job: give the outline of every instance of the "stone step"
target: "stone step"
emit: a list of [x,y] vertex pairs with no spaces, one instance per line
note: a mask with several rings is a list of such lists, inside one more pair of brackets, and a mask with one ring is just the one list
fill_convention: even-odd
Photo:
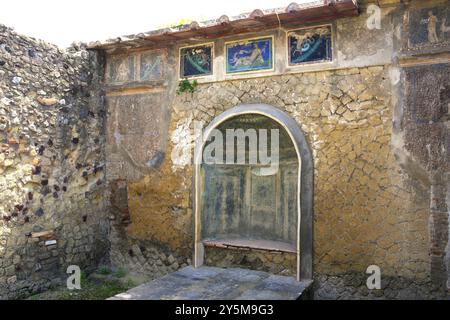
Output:
[[279,276],[260,271],[236,268],[226,268],[208,267],[204,266],[197,268],[189,266],[160,278],[144,284],[108,299],[111,300],[291,300],[304,299],[308,298],[312,287],[312,281],[296,281],[294,277]]

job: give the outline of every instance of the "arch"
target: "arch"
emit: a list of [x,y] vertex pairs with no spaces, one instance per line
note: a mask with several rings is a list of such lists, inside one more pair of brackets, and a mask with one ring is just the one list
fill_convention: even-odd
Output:
[[198,267],[203,264],[204,252],[204,248],[201,238],[201,227],[200,186],[200,174],[202,158],[202,152],[206,142],[202,137],[208,137],[215,128],[225,121],[240,115],[251,114],[258,114],[270,118],[280,124],[288,132],[296,151],[299,163],[298,169],[297,206],[298,213],[297,226],[297,246],[296,250],[297,258],[297,280],[309,280],[313,278],[313,179],[314,171],[312,154],[304,134],[295,120],[281,110],[266,104],[242,104],[234,107],[224,112],[212,120],[206,128],[200,138],[196,142],[194,160],[194,184],[193,201],[194,205],[193,209],[194,215],[194,267]]

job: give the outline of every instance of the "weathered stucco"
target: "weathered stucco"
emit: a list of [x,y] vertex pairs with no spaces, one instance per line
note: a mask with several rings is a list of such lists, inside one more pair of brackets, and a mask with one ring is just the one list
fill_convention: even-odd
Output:
[[[447,297],[450,274],[449,207],[450,197],[449,174],[450,32],[440,25],[436,35],[430,34],[426,24],[430,10],[440,18],[450,13],[447,1],[411,1],[381,0],[380,29],[367,29],[367,6],[376,1],[361,1],[361,16],[325,22],[332,30],[332,61],[300,66],[288,66],[287,29],[282,27],[249,34],[167,43],[163,49],[153,42],[138,48],[90,52],[76,46],[66,51],[16,34],[0,25],[0,216],[0,297],[15,297],[47,288],[52,281],[62,281],[67,264],[76,264],[89,271],[102,261],[156,278],[192,263],[194,248],[193,154],[195,121],[202,121],[205,126],[225,111],[242,104],[267,104],[288,114],[305,133],[314,161],[314,204],[313,253],[315,298],[424,298]],[[216,266],[241,266],[287,275],[296,274],[295,254],[207,247],[204,263]],[[271,36],[274,42],[274,69],[264,72],[226,74],[224,45],[230,41]],[[179,78],[179,49],[186,46],[213,42],[214,46],[213,74],[202,78],[193,93],[176,94]],[[382,290],[368,290],[366,268],[375,264],[381,268]]]
[[[381,29],[367,29],[367,2],[360,17],[344,19],[331,23],[333,32],[333,62],[299,67],[286,67],[286,35],[282,29],[214,40],[214,75],[199,79],[200,84],[194,93],[175,95],[178,66],[167,63],[176,78],[168,78],[165,83],[144,83],[137,93],[136,84],[120,86],[126,95],[113,91],[120,96],[122,108],[137,100],[140,109],[152,110],[158,105],[157,94],[167,97],[162,104],[170,115],[167,126],[168,131],[163,149],[146,145],[155,141],[139,141],[140,147],[132,147],[135,141],[128,148],[142,157],[139,165],[144,165],[159,152],[158,166],[138,176],[121,171],[120,178],[127,182],[129,221],[119,227],[124,238],[138,243],[150,241],[162,251],[179,255],[181,261],[189,263],[193,252],[192,171],[195,120],[208,125],[213,118],[236,105],[262,103],[277,107],[292,117],[306,134],[314,159],[314,271],[317,278],[317,297],[424,297],[439,289],[447,275],[446,264],[448,216],[446,207],[440,208],[440,215],[433,215],[430,205],[430,171],[426,168],[434,162],[427,158],[420,163],[414,157],[426,157],[428,151],[412,151],[412,147],[448,150],[448,144],[442,134],[431,135],[418,133],[420,126],[407,122],[411,102],[404,98],[410,94],[407,89],[412,80],[404,75],[403,64],[411,63],[409,49],[404,47],[405,38],[409,37],[408,12],[422,6],[418,1],[406,6],[400,6],[395,1],[381,3]],[[224,74],[224,43],[231,40],[249,38],[255,36],[273,36],[275,43],[275,66],[274,71],[232,76]],[[282,259],[275,253],[207,248],[205,262],[212,265],[244,265],[277,273],[294,274],[288,253]],[[366,268],[373,264],[380,266],[383,276],[383,291],[376,293],[368,292],[364,280]],[[442,154],[436,157],[444,182],[448,155]],[[176,61],[179,48],[189,44],[181,43],[167,49],[169,60]],[[120,159],[127,169],[131,163],[113,150],[109,159]],[[433,187],[431,193],[440,192],[439,199],[445,202],[446,188]],[[109,99],[108,110],[117,110],[116,100]],[[424,101],[433,100],[428,89],[423,89]],[[118,120],[110,120],[110,131],[114,122],[126,120],[119,116]],[[441,108],[440,101],[427,109]],[[448,132],[448,127],[440,125],[441,130]],[[428,143],[422,143],[420,139],[429,139]],[[118,168],[110,162],[113,171]],[[442,278],[432,278],[434,273]],[[437,73],[424,66],[432,74]],[[429,86],[436,82],[430,79]]]

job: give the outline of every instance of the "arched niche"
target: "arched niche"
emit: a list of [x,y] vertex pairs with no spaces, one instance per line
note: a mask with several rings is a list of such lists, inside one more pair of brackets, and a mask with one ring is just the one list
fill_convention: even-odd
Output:
[[[297,280],[308,280],[313,278],[312,258],[313,252],[313,162],[312,155],[304,135],[296,121],[280,110],[266,104],[239,105],[224,112],[214,119],[203,131],[203,139],[198,139],[196,143],[194,178],[194,267],[203,265],[205,244],[222,241],[264,250],[277,250],[295,253],[297,258]],[[256,130],[263,127],[280,128],[280,169],[276,174],[265,173],[261,174],[257,166],[240,166],[229,164],[210,165],[203,163],[203,152],[208,143],[208,139],[215,130],[223,130],[244,123],[244,128],[251,128],[253,118]],[[277,196],[272,200],[276,204],[270,207],[271,199],[256,198],[247,195],[266,182],[268,187],[259,188],[269,196],[273,196],[271,191],[275,189]],[[233,192],[217,192],[214,188],[221,179],[229,181],[228,185]],[[221,202],[231,202],[235,203],[220,206]],[[293,190],[292,184],[285,181],[290,181],[297,185]],[[220,205],[216,208],[210,209],[214,205]],[[239,196],[243,199],[232,200]],[[288,189],[295,192],[289,194]]]

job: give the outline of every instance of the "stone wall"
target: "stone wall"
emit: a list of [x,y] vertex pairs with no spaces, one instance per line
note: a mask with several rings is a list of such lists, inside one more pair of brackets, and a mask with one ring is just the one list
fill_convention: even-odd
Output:
[[337,275],[316,274],[314,285],[313,284],[314,299],[319,300],[333,300],[337,299],[352,300],[382,300],[389,299],[412,300],[448,299],[448,295],[441,288],[437,287],[427,280],[410,279],[399,276],[382,276],[381,281],[381,290],[369,290],[366,284],[368,275],[361,272],[349,272]]
[[[284,111],[296,120],[306,135],[314,156],[314,265],[316,298],[424,298],[447,297],[445,282],[448,278],[448,146],[447,73],[444,65],[432,67],[433,61],[441,61],[445,56],[426,56],[450,50],[441,43],[409,48],[410,29],[423,20],[408,20],[429,7],[440,12],[446,1],[412,1],[405,5],[396,1],[381,1],[381,29],[368,30],[366,24],[369,14],[364,11],[372,1],[362,1],[361,17],[333,21],[334,57],[331,63],[292,68],[286,67],[285,51],[286,39],[281,29],[233,37],[214,39],[214,75],[199,80],[200,84],[193,94],[175,95],[178,73],[178,49],[189,43],[177,43],[163,49],[162,77],[150,82],[140,82],[135,69],[132,83],[109,84],[107,105],[108,111],[107,160],[108,176],[114,215],[112,262],[139,270],[161,274],[190,262],[193,250],[192,155],[194,142],[193,123],[197,120],[207,124],[222,112],[239,104],[265,103]],[[257,36],[274,36],[276,64],[273,72],[245,74],[233,76],[223,74],[224,42]],[[294,274],[290,255],[275,256],[256,251],[241,251],[207,248],[205,262],[210,265],[231,266],[240,265],[281,274]],[[380,266],[382,274],[382,290],[369,291],[366,286],[366,268],[374,264]],[[135,56],[135,66],[139,66],[140,57],[157,48],[130,49],[129,55]],[[118,57],[114,52],[108,52],[107,60],[113,63]],[[176,266],[157,257],[172,256]],[[414,92],[419,92],[420,97],[413,99]],[[126,203],[114,199],[129,199]]]
[[[134,64],[139,66],[141,57],[156,53],[162,57],[161,64],[154,66],[157,75],[152,80],[138,83],[134,82],[139,73],[133,66],[133,76],[129,85],[123,82],[115,83],[110,75],[111,66],[107,67],[105,77],[107,116],[106,144],[108,196],[110,201],[111,241],[111,262],[115,267],[119,267],[154,278],[175,270],[191,263],[191,224],[190,215],[186,216],[186,210],[190,207],[189,191],[180,191],[190,178],[188,172],[181,172],[177,175],[171,175],[171,170],[167,161],[170,156],[167,149],[169,129],[170,110],[176,87],[175,58],[172,50],[170,55],[167,50],[152,50],[132,53]],[[108,66],[120,59],[129,59],[126,54],[109,58]]]
[[[428,202],[420,186],[416,186],[396,162],[391,148],[393,107],[391,99],[392,83],[390,67],[380,66],[232,81],[200,85],[195,93],[175,97],[166,154],[171,154],[175,150],[183,150],[188,153],[183,159],[190,159],[192,150],[193,120],[209,122],[225,110],[242,103],[263,103],[272,105],[290,114],[307,134],[315,162],[315,227],[314,231],[315,261],[315,274],[330,277],[350,274],[354,277],[363,278],[367,267],[372,264],[380,265],[385,277],[398,279],[398,285],[412,296],[414,283],[429,283],[430,267],[428,252]],[[171,157],[166,157],[159,169],[147,175],[141,181],[128,184],[129,219],[126,229],[130,238],[162,243],[172,251],[179,251],[189,258],[192,248],[192,206],[191,200],[192,185],[190,160],[183,164],[172,162]],[[280,273],[292,274],[292,263],[260,263],[266,260],[252,253],[233,252],[208,248],[206,263],[235,266],[245,259],[252,268]],[[331,284],[318,281],[331,289]],[[342,294],[351,295],[342,288]],[[360,287],[365,287],[365,282],[361,282]]]
[[102,56],[75,45],[67,50],[62,50],[50,44],[20,35],[0,24],[0,298],[12,298],[27,295],[47,288],[53,283],[65,283],[67,265],[79,265],[85,273],[96,267],[99,262],[108,257],[108,226],[105,196],[104,120],[105,116],[100,85],[102,77]]
[[270,252],[265,250],[249,249],[243,250],[245,249],[217,248],[205,247],[205,265],[226,268],[245,268],[267,272],[274,274],[286,276],[296,277],[297,263],[297,258],[296,254],[287,252]]
[[[317,298],[422,298],[445,297],[449,276],[448,187],[448,80],[448,36],[439,31],[440,43],[428,44],[422,25],[430,8],[440,17],[445,13],[445,1],[412,2],[398,6],[395,1],[381,1],[381,29],[366,29],[367,14],[363,4],[361,17],[333,21],[334,59],[329,64],[287,68],[285,52],[286,34],[280,29],[214,40],[216,74],[203,79],[194,94],[174,95],[178,79],[178,49],[190,43],[177,43],[164,48],[143,48],[108,55],[106,72],[107,114],[103,108],[99,83],[103,73],[101,57],[80,48],[65,52],[51,46],[18,36],[5,29],[2,41],[1,80],[3,92],[0,129],[5,141],[0,155],[2,228],[0,278],[6,297],[42,289],[61,274],[69,262],[92,268],[110,253],[112,265],[157,277],[191,263],[193,240],[192,166],[193,124],[195,120],[209,122],[225,110],[242,103],[266,103],[286,112],[301,126],[313,151],[315,166],[315,193],[314,261]],[[222,67],[225,41],[273,35],[277,63],[272,73],[225,75]],[[225,266],[244,266],[281,274],[293,274],[294,262],[290,254],[272,255],[257,251],[239,251],[207,248],[206,264]],[[367,291],[365,269],[372,264],[380,265],[382,272],[382,291]],[[113,65],[124,60],[133,70],[111,80]],[[147,79],[141,80],[140,68],[153,61],[155,72]],[[106,238],[108,229],[107,216],[110,221],[110,252]],[[106,139],[102,132],[105,113],[107,117]],[[104,164],[102,145],[106,145],[106,171]]]
[[[0,298],[12,298],[36,292],[64,279],[67,266],[75,264],[87,272],[103,262],[153,277],[157,277],[192,263],[194,227],[193,214],[193,173],[194,121],[203,121],[206,125],[223,112],[239,104],[263,103],[276,107],[291,116],[305,133],[314,157],[314,255],[315,297],[319,299],[342,298],[448,298],[449,258],[449,111],[450,31],[439,31],[439,42],[429,43],[423,22],[431,8],[441,19],[449,10],[446,1],[411,1],[401,4],[396,0],[381,1],[381,29],[367,30],[366,5],[374,1],[362,1],[361,16],[331,22],[333,33],[333,62],[290,67],[286,60],[286,31],[279,28],[250,34],[214,39],[214,74],[200,80],[195,92],[176,95],[179,66],[179,48],[193,43],[172,43],[164,48],[146,47],[117,52],[100,52],[88,51],[78,44],[65,51],[43,42],[18,35],[8,28],[0,27]],[[224,42],[269,35],[274,38],[276,63],[273,71],[234,75],[224,74]],[[296,274],[293,254],[270,254],[256,250],[250,251],[207,248],[205,263],[218,266],[241,266],[288,275]],[[378,264],[382,273],[382,290],[369,291],[366,286],[366,267]]]
[[[450,136],[449,125],[449,60],[445,58],[450,50],[450,34],[446,23],[450,17],[450,9],[447,1],[417,2],[411,4],[401,20],[402,36],[398,46],[398,63],[402,68],[397,81],[399,82],[396,98],[396,109],[393,120],[393,148],[398,162],[416,186],[420,186],[426,196],[429,221],[428,230],[429,236],[430,274],[433,286],[444,292],[450,290],[449,247],[450,242],[449,227],[450,188],[449,183]],[[430,32],[430,25],[424,24],[431,15],[437,19],[435,34]]]
[[448,245],[449,233],[448,196],[450,192],[449,184],[450,172],[449,160],[450,132],[449,112],[450,100],[450,64],[438,64],[431,66],[420,66],[405,68],[404,72],[405,82],[405,97],[402,122],[404,144],[409,160],[405,165],[406,169],[415,179],[420,180],[429,190],[430,241],[431,271],[434,283],[445,288],[450,275],[448,271]]
[[306,134],[313,153],[315,164],[314,210],[315,214],[314,242],[315,252],[315,274],[343,274],[351,271],[364,274],[366,268],[372,264],[380,265],[384,275],[423,280],[429,276],[428,233],[427,199],[414,191],[407,176],[400,169],[389,146],[391,135],[392,104],[390,100],[391,82],[388,67],[371,67],[330,72],[320,72],[207,85],[199,87],[198,92],[178,98],[174,103],[173,128],[181,127],[191,119],[208,122],[225,110],[241,103],[265,103],[277,107],[291,115],[297,121]]

